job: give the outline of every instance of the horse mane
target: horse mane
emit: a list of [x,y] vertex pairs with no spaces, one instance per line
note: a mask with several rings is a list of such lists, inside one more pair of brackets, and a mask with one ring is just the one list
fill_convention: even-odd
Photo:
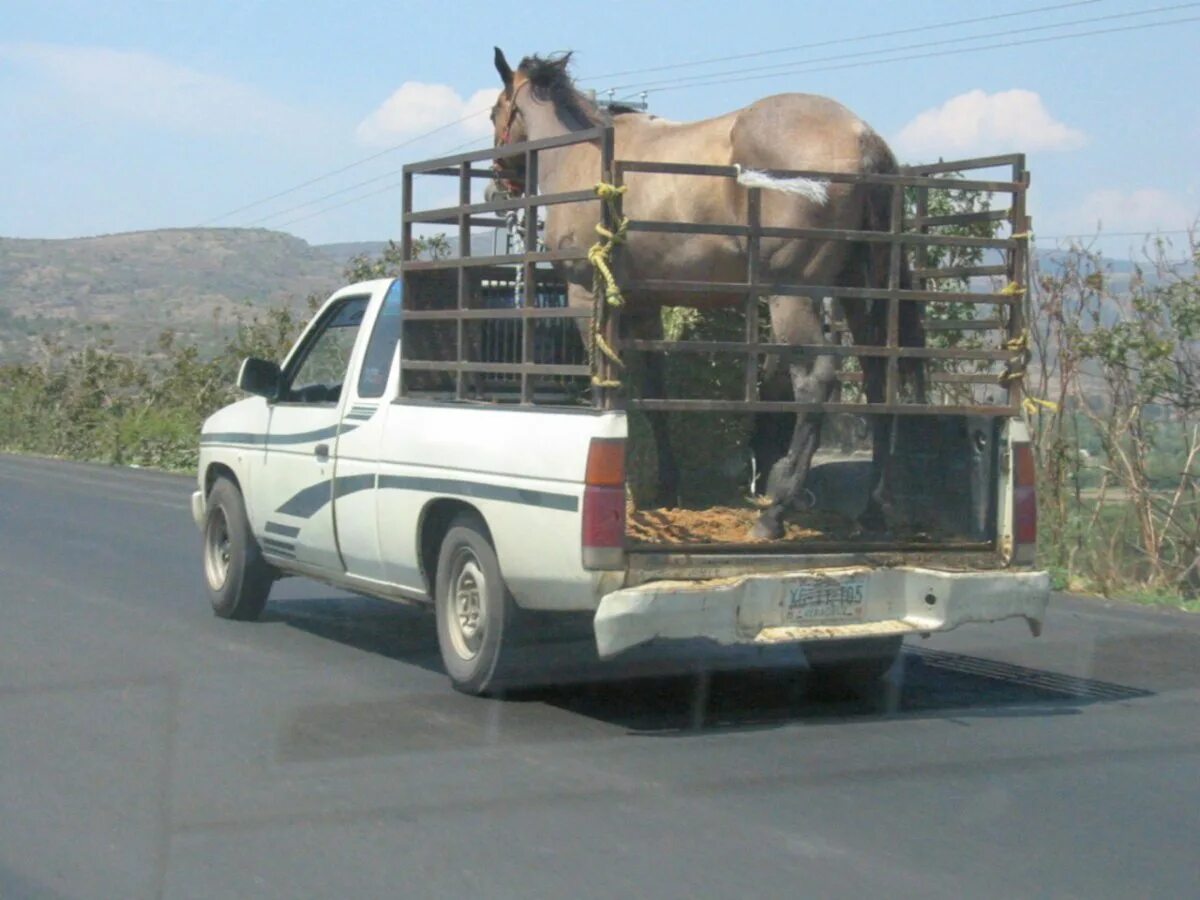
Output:
[[[545,57],[530,55],[521,60],[517,70],[525,75],[538,98],[542,100],[549,99],[583,121],[593,125],[608,124],[609,118],[592,99],[576,88],[569,72],[572,51]],[[632,110],[620,109],[621,113]]]

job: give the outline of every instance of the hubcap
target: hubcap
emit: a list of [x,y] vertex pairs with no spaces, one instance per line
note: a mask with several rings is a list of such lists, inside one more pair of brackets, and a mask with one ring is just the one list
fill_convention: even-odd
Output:
[[205,572],[210,588],[217,591],[224,587],[230,567],[230,538],[227,520],[223,507],[217,506],[211,511],[205,531]]
[[486,581],[482,569],[474,553],[463,547],[456,556],[451,572],[447,617],[451,641],[457,654],[464,659],[474,659],[482,645],[485,633],[486,619],[485,607]]

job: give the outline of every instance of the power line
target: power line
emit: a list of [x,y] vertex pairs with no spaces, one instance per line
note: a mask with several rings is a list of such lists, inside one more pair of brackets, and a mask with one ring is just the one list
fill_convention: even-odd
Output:
[[381,188],[344,201],[336,204],[325,207],[273,226],[274,230],[280,230],[296,223],[310,219],[319,215],[357,203],[402,187],[403,179]]
[[602,74],[579,80],[585,82],[636,74],[650,73],[765,56],[807,49],[811,49],[916,33],[1025,15],[1029,15],[1087,5],[1093,5],[1102,0],[1076,0],[1076,2],[1063,3],[1011,12],[926,25],[792,46],[699,60]]
[[957,48],[927,53],[922,53],[877,60],[865,60],[836,65],[817,67],[804,67],[766,74],[748,75],[740,77],[669,86],[656,89],[658,93],[669,91],[766,79],[795,74],[807,74],[832,71],[848,68],[922,59],[995,49],[999,49],[1054,42],[1078,38],[1125,32],[1200,21],[1200,15],[1185,18],[1060,35],[983,45],[967,48]]
[[795,66],[899,52],[905,50],[926,48],[1032,32],[1071,27],[1094,23],[1174,11],[1200,6],[1200,3],[1192,2],[1142,10],[1048,24],[1037,25],[980,34],[917,43],[803,60],[798,60],[764,66],[729,70],[681,77],[654,82],[633,82],[612,87],[614,91],[633,90],[649,91],[727,75],[737,75],[786,69],[790,72]]
[[[1154,22],[1015,41],[1008,41],[965,48],[958,48],[879,59],[825,66],[813,66],[824,59],[810,60],[799,67],[762,74],[741,74],[760,70],[737,70],[727,73],[710,73],[704,76],[687,76],[675,81],[688,83],[663,82],[664,86],[656,89],[660,91],[684,89],[755,80],[793,74],[831,71],[857,66],[914,60],[986,50],[1037,44],[1200,21],[1200,16]],[[934,44],[950,43],[959,40],[981,40],[1002,35],[1059,27],[1070,27],[1093,22],[1195,7],[1200,3],[1187,3],[1130,13],[1117,14],[1043,26],[1036,26],[980,35],[948,41],[939,41]],[[295,187],[227,214],[222,218],[267,202],[365,163],[481,114],[480,112],[446,124],[365,159],[313,179]],[[303,208],[362,186],[380,181],[399,170],[392,171],[259,219],[255,224]],[[395,189],[396,184],[383,188],[288,221],[275,227],[281,228]],[[852,55],[860,56],[894,52],[926,44],[868,51]],[[695,82],[696,78],[705,78],[721,74],[737,74],[737,77]],[[449,153],[472,144],[480,143],[485,139],[473,139],[443,153]],[[1073,3],[1039,9],[1061,8],[1086,4]],[[791,63],[761,68],[778,69]],[[999,18],[1004,16],[984,17]]]
[[1136,231],[1118,232],[1107,232],[1101,231],[1089,233],[1050,235],[1034,235],[1034,241],[1040,241],[1079,239],[1087,238],[1098,239],[1121,237],[1151,237],[1185,235],[1193,233],[1185,228],[1175,230]]
[[[1097,3],[1101,0],[1075,0],[1075,2],[1062,3],[1013,12],[933,24],[855,37],[843,38],[786,48],[782,48],[692,62],[592,76],[581,81],[590,81],[623,75],[700,65],[715,62],[754,57],[809,48],[856,42],[875,38],[893,36],[1011,17],[1019,15],[1028,15]],[[377,153],[336,169],[316,176],[279,192],[243,205],[203,222],[200,227],[204,227],[265,204],[368,163],[482,114],[481,111],[461,117],[387,148]],[[368,180],[326,195],[319,199],[325,199],[372,182]],[[301,205],[257,220],[255,224],[312,203]]]
[[384,149],[379,152],[329,172],[317,176],[280,192],[234,209],[201,223],[201,228],[282,197],[370,162],[469,120],[484,114],[487,110],[482,110],[471,113]]
[[[323,201],[361,187],[378,182],[401,173],[403,168],[389,170],[375,177],[357,183],[260,218],[249,223],[246,227],[251,227],[298,210],[312,206]],[[488,138],[473,138],[466,142],[438,153],[438,156],[448,155],[491,139]],[[390,186],[379,191],[366,194],[360,199],[365,199],[391,189]],[[297,219],[293,219],[275,227],[281,228],[288,224],[303,220],[311,216],[304,216]],[[345,204],[338,204],[321,211],[326,211],[339,208]],[[321,210],[312,214],[317,215]]]

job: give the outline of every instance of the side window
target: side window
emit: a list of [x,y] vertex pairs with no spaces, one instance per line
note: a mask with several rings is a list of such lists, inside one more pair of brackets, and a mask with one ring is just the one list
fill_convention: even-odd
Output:
[[322,324],[306,343],[299,358],[289,367],[288,386],[283,398],[287,402],[314,403],[336,403],[339,398],[351,355],[370,297],[351,297],[342,301],[328,312]]
[[366,349],[358,385],[358,397],[363,398],[377,398],[383,395],[400,334],[402,305],[401,300],[402,280],[397,278],[388,290],[373,328],[369,343]]

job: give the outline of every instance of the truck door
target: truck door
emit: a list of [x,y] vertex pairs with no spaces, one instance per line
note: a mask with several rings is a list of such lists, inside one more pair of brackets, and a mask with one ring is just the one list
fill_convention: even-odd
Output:
[[401,281],[397,278],[388,289],[373,323],[357,378],[343,387],[342,429],[338,444],[335,473],[336,490],[333,503],[337,539],[343,565],[350,574],[378,581],[385,580],[378,511],[378,474],[386,406],[396,389],[392,371],[396,348],[400,336]]
[[334,455],[345,398],[344,383],[360,328],[370,300],[369,293],[342,297],[331,304],[286,364],[280,398],[271,407],[260,485],[265,509],[264,548],[273,554],[325,569],[341,571],[333,519]]

